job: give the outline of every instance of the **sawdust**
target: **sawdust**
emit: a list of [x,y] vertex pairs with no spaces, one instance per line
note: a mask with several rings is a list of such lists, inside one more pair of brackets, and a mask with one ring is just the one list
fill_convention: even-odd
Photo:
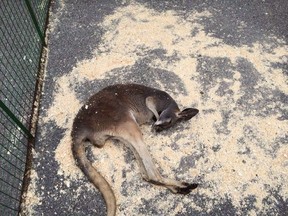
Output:
[[[31,169],[30,176],[31,180],[29,184],[29,188],[25,194],[24,195],[23,201],[21,204],[21,211],[20,215],[36,215],[36,213],[34,209],[35,206],[40,205],[41,205],[42,201],[42,196],[37,191],[38,174],[37,173],[34,169]],[[33,153],[34,157],[37,157],[37,153],[35,151],[31,152]]]
[[[185,124],[185,129],[174,133],[169,137],[163,134],[155,135],[151,134],[149,126],[142,126],[144,137],[149,149],[165,176],[174,177],[191,181],[198,176],[202,176],[205,188],[200,188],[196,192],[211,199],[206,202],[207,213],[212,210],[214,205],[227,197],[231,199],[234,207],[240,207],[244,198],[255,195],[256,201],[256,207],[260,210],[267,210],[262,201],[269,193],[269,189],[279,187],[279,194],[287,200],[288,194],[287,172],[288,154],[288,146],[279,144],[279,139],[284,138],[288,130],[287,121],[278,121],[279,112],[266,117],[254,115],[244,115],[235,102],[244,94],[241,81],[242,75],[236,68],[233,72],[233,79],[225,78],[234,94],[227,96],[220,96],[216,93],[220,86],[220,81],[205,93],[209,98],[204,100],[200,91],[201,85],[197,80],[197,56],[204,56],[212,58],[227,58],[236,66],[238,59],[242,58],[250,62],[261,75],[264,80],[257,83],[258,87],[267,87],[288,93],[287,82],[281,69],[272,69],[273,64],[287,62],[287,46],[281,46],[275,47],[269,52],[264,48],[270,45],[265,42],[257,42],[250,46],[235,47],[225,44],[222,40],[205,33],[203,25],[197,22],[203,18],[214,17],[209,11],[199,12],[193,11],[185,20],[174,11],[158,12],[139,4],[133,4],[119,8],[111,15],[104,19],[102,26],[106,32],[103,37],[100,45],[94,53],[94,57],[77,63],[76,67],[67,75],[60,77],[57,81],[57,88],[54,93],[54,102],[43,119],[43,123],[53,120],[58,126],[67,130],[55,153],[55,158],[60,166],[58,174],[63,175],[70,181],[77,179],[81,173],[74,163],[72,155],[67,149],[71,148],[70,134],[73,118],[81,105],[74,92],[75,87],[86,80],[104,79],[107,72],[121,67],[130,66],[147,54],[147,50],[164,49],[166,57],[176,55],[181,60],[172,62],[157,58],[149,63],[151,67],[173,71],[183,82],[188,93],[184,95],[174,92],[169,92],[180,105],[187,107],[194,104],[200,111],[210,110],[214,112],[202,112],[190,122]],[[135,209],[142,204],[141,197],[149,200],[158,195],[162,189],[142,181],[137,168],[134,168],[135,160],[127,164],[124,159],[125,148],[110,142],[102,150],[94,149],[93,153],[96,159],[95,166],[103,175],[112,186],[117,198],[119,209],[125,209],[125,214],[130,215],[139,214]],[[174,215],[178,212],[185,213],[184,204],[188,204],[195,209],[201,211],[201,207],[192,202],[190,196],[179,198],[172,194],[166,194],[164,199],[158,200],[156,204],[163,214]],[[180,164],[183,157],[196,154],[201,154],[201,146],[205,146],[201,156],[195,162],[195,166],[178,175],[175,170]],[[126,189],[129,196],[122,195],[121,190],[124,181],[137,182]],[[226,128],[222,128],[223,118],[222,111],[231,111]],[[176,151],[170,147],[175,143],[180,147]],[[271,153],[278,143],[278,149],[274,155]],[[177,203],[172,212],[170,212],[172,203]],[[238,154],[249,149],[250,154]],[[122,177],[122,170],[126,170],[126,177]],[[218,151],[212,150],[216,146],[220,146]],[[230,134],[219,132],[225,129]],[[255,214],[255,209],[249,213]],[[280,101],[279,106],[284,106]],[[195,31],[195,35],[190,34]]]

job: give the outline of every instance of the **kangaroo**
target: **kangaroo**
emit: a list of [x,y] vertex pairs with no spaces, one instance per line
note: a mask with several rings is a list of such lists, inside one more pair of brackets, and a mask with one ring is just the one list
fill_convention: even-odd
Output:
[[116,84],[105,88],[92,96],[82,107],[74,119],[73,126],[71,134],[73,143],[72,148],[74,157],[78,165],[83,172],[102,194],[105,200],[108,216],[112,216],[116,215],[116,199],[110,185],[107,182],[98,172],[87,158],[85,152],[86,144],[84,143],[89,142],[99,148],[103,147],[107,139],[119,140],[131,148],[136,158],[140,168],[141,175],[145,180],[154,184],[163,186],[169,189],[174,193],[187,194],[198,186],[198,184],[182,182],[162,177],[156,167],[145,145],[139,125],[149,122],[154,116],[156,120],[153,127],[157,132],[172,126],[178,121],[183,120],[189,120],[199,112],[198,109],[188,108],[181,111],[173,98],[163,91],[137,84]]

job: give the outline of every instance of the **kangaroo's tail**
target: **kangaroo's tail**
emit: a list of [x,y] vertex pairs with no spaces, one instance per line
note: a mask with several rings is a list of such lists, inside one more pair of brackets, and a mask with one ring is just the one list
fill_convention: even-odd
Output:
[[72,148],[74,157],[78,164],[78,165],[83,172],[94,185],[102,194],[106,203],[107,212],[107,216],[115,216],[116,214],[116,199],[111,187],[108,183],[98,172],[92,165],[90,161],[87,158],[85,151],[84,139],[78,139],[76,138],[73,142]]

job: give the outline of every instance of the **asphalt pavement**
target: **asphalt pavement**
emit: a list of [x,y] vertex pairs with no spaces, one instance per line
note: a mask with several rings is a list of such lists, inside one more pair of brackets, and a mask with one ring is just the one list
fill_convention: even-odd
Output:
[[132,1],[90,1],[71,0],[52,2],[47,38],[48,42],[48,57],[33,161],[33,166],[30,186],[23,207],[23,215],[105,215],[105,204],[100,193],[92,186],[75,164],[71,152],[70,132],[73,119],[81,105],[93,94],[109,84],[134,82],[165,90],[179,103],[180,107],[194,107],[200,110],[199,114],[189,122],[180,123],[175,127],[159,134],[152,131],[149,125],[141,128],[151,154],[163,176],[199,183],[199,187],[186,196],[173,194],[166,189],[146,182],[141,178],[137,164],[131,151],[120,143],[109,142],[100,150],[91,146],[87,153],[89,158],[111,185],[116,196],[118,208],[117,215],[284,215],[288,215],[288,109],[288,47],[287,43],[288,31],[288,2],[284,0],[232,1],[185,0],[157,1],[138,0]]

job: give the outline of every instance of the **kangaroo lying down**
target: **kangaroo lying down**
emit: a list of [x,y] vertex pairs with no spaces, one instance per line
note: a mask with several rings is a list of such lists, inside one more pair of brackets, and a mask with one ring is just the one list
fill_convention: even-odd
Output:
[[197,184],[182,182],[162,177],[156,167],[145,145],[139,125],[149,122],[154,117],[157,119],[153,126],[156,131],[160,131],[168,128],[174,125],[178,120],[189,120],[198,113],[198,109],[188,108],[180,111],[176,103],[173,98],[163,91],[137,84],[118,84],[116,85],[108,86],[91,97],[84,106],[80,110],[74,120],[72,132],[72,137],[73,145],[72,147],[74,156],[80,168],[92,183],[99,189],[103,196],[106,203],[108,216],[114,216],[116,213],[116,200],[113,191],[105,179],[100,175],[87,158],[85,152],[85,142],[89,142],[99,148],[103,147],[107,139],[112,139],[119,140],[131,148],[138,162],[142,176],[145,180],[154,184],[163,186],[171,190],[173,193],[186,194],[197,187]]

